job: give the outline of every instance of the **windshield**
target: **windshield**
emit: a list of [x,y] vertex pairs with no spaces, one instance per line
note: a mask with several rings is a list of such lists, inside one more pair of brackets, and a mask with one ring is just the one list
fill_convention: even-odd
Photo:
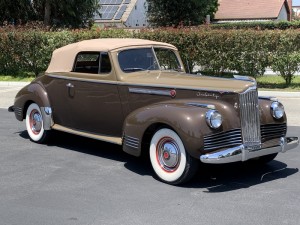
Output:
[[139,48],[137,49],[132,49],[121,51],[118,56],[119,63],[121,68],[125,72],[132,72],[146,70],[169,70],[182,71],[182,68],[176,55],[171,49],[163,48]]

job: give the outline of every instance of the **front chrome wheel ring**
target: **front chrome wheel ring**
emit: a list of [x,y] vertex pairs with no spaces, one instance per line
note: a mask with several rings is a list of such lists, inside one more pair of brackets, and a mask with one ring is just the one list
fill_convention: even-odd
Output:
[[36,135],[38,135],[40,132],[42,128],[42,117],[39,111],[35,109],[33,109],[30,114],[29,119],[30,128],[32,132]]
[[158,142],[156,148],[156,158],[158,163],[163,170],[169,173],[175,172],[177,169],[180,163],[181,154],[180,149],[176,141],[169,137],[162,137]]

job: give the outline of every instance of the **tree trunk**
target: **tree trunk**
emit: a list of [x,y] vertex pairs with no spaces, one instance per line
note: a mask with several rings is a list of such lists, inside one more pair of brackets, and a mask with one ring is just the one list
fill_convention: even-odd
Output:
[[44,21],[44,25],[46,26],[50,26],[50,22],[52,21],[50,21],[51,11],[51,6],[50,1],[52,0],[46,0],[45,3],[45,8]]

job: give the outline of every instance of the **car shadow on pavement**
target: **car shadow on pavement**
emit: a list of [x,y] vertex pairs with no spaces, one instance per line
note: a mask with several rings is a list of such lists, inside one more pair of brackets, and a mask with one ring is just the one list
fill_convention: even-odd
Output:
[[[190,182],[180,186],[182,188],[197,188],[204,189],[204,192],[209,193],[214,193],[227,192],[247,188],[267,182],[285,178],[298,172],[298,168],[289,168],[285,163],[275,160],[274,160],[267,164],[259,165],[252,161],[243,163],[235,163],[219,165],[200,164],[198,172]],[[149,158],[145,157],[137,158],[122,151],[122,147],[118,145],[108,143],[79,136],[74,135],[57,131],[54,131],[55,133],[46,145],[50,146],[54,146],[69,150],[117,161],[124,162],[124,167],[133,172],[143,176],[152,176],[156,179],[150,163]],[[25,139],[29,139],[27,131],[23,131],[18,134]]]
[[275,160],[268,163],[260,165],[252,161],[241,163],[235,163],[219,165],[207,165],[201,164],[198,172],[194,179],[190,182],[184,185],[184,187],[189,188],[205,188],[204,192],[211,193],[216,193],[233,191],[247,188],[276,180],[285,178],[294,174],[298,172],[298,168],[289,168],[285,163]]
[[[121,162],[124,162],[124,167],[131,171],[140,175],[145,175],[152,176],[153,174],[150,163],[146,158],[138,158],[130,155],[122,151],[122,147],[118,145],[105,142],[71,134],[63,132],[57,131],[53,131],[53,134],[50,139],[45,145],[50,146],[54,146],[68,150],[82,153],[104,158]],[[26,130],[18,133],[20,137],[30,140],[28,134]]]

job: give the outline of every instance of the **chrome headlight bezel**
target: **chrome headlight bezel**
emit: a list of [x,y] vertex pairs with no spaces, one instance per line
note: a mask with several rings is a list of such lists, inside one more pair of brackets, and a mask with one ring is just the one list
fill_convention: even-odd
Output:
[[272,118],[279,119],[283,118],[285,111],[284,112],[284,107],[280,102],[276,101],[275,101],[273,102],[272,102],[270,107],[271,113],[271,115],[274,117]]
[[213,129],[217,129],[221,127],[223,121],[222,116],[217,110],[210,110],[206,112],[206,121],[209,127]]

